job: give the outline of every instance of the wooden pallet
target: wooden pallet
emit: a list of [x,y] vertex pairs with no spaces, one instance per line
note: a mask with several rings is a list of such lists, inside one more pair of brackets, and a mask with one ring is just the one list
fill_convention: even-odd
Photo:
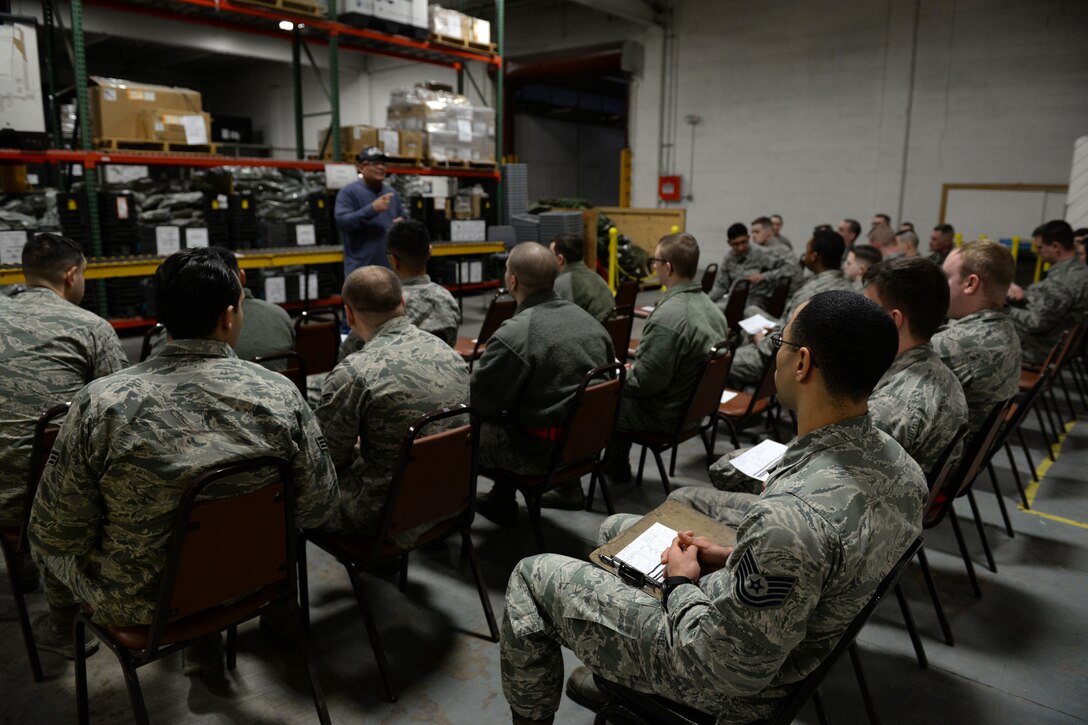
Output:
[[432,33],[429,38],[429,42],[440,45],[462,49],[471,50],[486,54],[495,54],[497,51],[497,43],[480,43],[461,38],[439,34]]
[[435,168],[464,169],[494,169],[497,165],[493,162],[476,162],[465,160],[449,160],[441,161],[432,159],[427,162],[428,166]]
[[315,3],[304,0],[233,0],[234,3],[256,6],[268,9],[315,18],[325,18],[325,12],[320,6]]
[[131,139],[102,138],[94,140],[94,147],[98,149],[130,153],[167,153],[183,155],[208,155],[218,153],[219,144],[191,144],[143,139]]
[[393,166],[419,167],[423,165],[423,159],[416,157],[410,157],[391,155],[386,154],[388,165]]

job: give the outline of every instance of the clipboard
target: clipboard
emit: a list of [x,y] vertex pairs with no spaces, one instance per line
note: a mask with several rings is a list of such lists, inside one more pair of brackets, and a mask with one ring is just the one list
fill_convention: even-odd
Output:
[[603,561],[601,556],[612,557],[632,542],[656,522],[678,531],[694,530],[696,536],[703,536],[723,546],[734,546],[736,541],[736,530],[701,513],[684,504],[667,499],[663,504],[652,510],[618,536],[590,553],[589,558],[591,562],[628,583],[659,599],[663,599],[663,593],[660,587],[647,583],[641,586],[620,574],[616,567]]

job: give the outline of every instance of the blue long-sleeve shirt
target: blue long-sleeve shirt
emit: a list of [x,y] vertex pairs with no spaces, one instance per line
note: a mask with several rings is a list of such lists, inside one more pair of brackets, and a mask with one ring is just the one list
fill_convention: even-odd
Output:
[[[395,218],[407,216],[399,197],[392,187],[385,183],[377,193],[360,180],[341,189],[337,196],[335,207],[335,221],[344,241],[344,269],[345,277],[359,267],[370,265],[389,266],[386,254],[386,235]],[[388,207],[384,212],[377,212],[373,206],[374,200],[389,193],[393,194]]]

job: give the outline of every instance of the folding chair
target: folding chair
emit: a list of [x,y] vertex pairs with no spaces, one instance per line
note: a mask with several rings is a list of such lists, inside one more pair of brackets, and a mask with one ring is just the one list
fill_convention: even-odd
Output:
[[717,410],[711,442],[716,445],[717,429],[716,421],[720,420],[725,422],[729,429],[732,443],[735,449],[740,448],[738,429],[752,416],[763,414],[767,415],[766,428],[773,438],[777,441],[777,432],[772,415],[772,410],[775,406],[776,387],[775,383],[776,355],[772,354],[766,362],[755,392],[751,394],[741,391],[735,391],[727,388],[722,391],[723,395],[727,392],[736,394],[728,402],[720,404]]
[[766,307],[766,312],[773,318],[778,319],[782,317],[787,303],[791,285],[791,279],[787,277],[778,281],[770,297]]
[[[305,359],[298,352],[283,352],[270,355],[260,356],[253,358],[252,362],[259,364],[282,374],[294,383],[304,398],[307,398],[307,368]],[[279,361],[286,361],[286,367],[270,366],[267,363],[274,363]]]
[[459,337],[453,349],[468,363],[471,371],[473,363],[481,357],[490,338],[506,320],[511,319],[516,311],[517,303],[505,289],[499,289],[492,298],[479,332],[476,339]]
[[608,447],[614,432],[626,370],[622,364],[613,363],[597,367],[584,376],[570,404],[570,409],[552,453],[547,472],[542,475],[521,474],[502,469],[484,469],[480,472],[488,478],[513,485],[524,496],[538,547],[543,550],[545,546],[541,517],[541,498],[545,492],[566,483],[579,480],[586,474],[590,475],[589,494],[586,499],[586,509],[590,510],[597,480],[601,481],[601,489],[609,515],[615,512],[605,478],[600,471],[603,451]]
[[707,266],[701,279],[701,285],[703,292],[709,294],[713,287],[719,267],[718,263],[712,263]]
[[330,307],[303,311],[295,322],[295,351],[304,359],[308,375],[314,375],[327,372],[336,367],[341,337],[341,325],[338,309]]
[[[1063,332],[1042,367],[1024,366],[1021,371],[1020,382],[1020,393],[1025,393],[1037,383],[1042,383],[1042,388],[1037,400],[1046,412],[1046,419],[1050,424],[1054,435],[1053,444],[1058,445],[1064,428],[1056,397],[1053,392],[1053,382],[1060,377],[1060,371],[1064,366],[1078,332],[1079,325]],[[1046,429],[1037,407],[1035,411],[1045,439]],[[1054,461],[1053,447],[1048,449],[1048,456]],[[1075,413],[1069,400],[1071,411],[1075,419]],[[1065,392],[1068,400],[1068,391]]]
[[[653,453],[666,495],[671,492],[669,475],[675,475],[676,452],[680,444],[696,436],[700,436],[709,459],[713,452],[713,442],[706,435],[714,426],[716,413],[732,361],[732,351],[724,341],[712,347],[707,355],[698,383],[692,391],[683,415],[674,431],[667,432],[622,430],[621,434],[642,447],[636,485],[641,485],[647,451]],[[667,473],[660,453],[672,449],[669,473]]]
[[[880,583],[871,598],[851,621],[833,649],[816,668],[795,686],[778,711],[771,717],[749,725],[789,725],[809,698],[813,699],[821,725],[826,725],[827,719],[817,688],[844,652],[848,650],[870,719],[875,722],[875,711],[862,673],[859,655],[854,640],[879,603],[896,584],[908,564],[921,548],[921,539],[916,539]],[[600,690],[610,698],[610,702],[598,712],[593,724],[617,723],[645,725],[712,725],[717,721],[715,716],[658,696],[639,692],[594,675],[595,682]]]
[[[260,614],[269,604],[278,603],[291,609],[320,722],[330,723],[324,696],[306,644],[298,602],[296,554],[295,491],[288,464],[278,458],[262,457],[215,468],[198,477],[182,496],[172,528],[166,566],[160,582],[156,606],[149,625],[110,627],[94,623],[90,609],[78,613],[75,622],[77,712],[80,724],[89,722],[88,691],[84,649],[85,629],[90,629],[116,655],[122,667],[136,723],[150,722],[136,670],[207,635],[227,630],[227,667],[232,670],[236,667],[236,626]],[[273,481],[250,491],[219,498],[201,498],[203,492],[216,483],[241,476],[261,476],[271,470],[275,472]]]
[[[367,631],[386,695],[391,703],[398,699],[390,680],[387,663],[362,576],[365,570],[390,560],[401,560],[399,587],[402,592],[406,590],[408,554],[419,547],[459,532],[463,553],[469,560],[492,640],[498,642],[499,632],[479,568],[470,532],[475,510],[479,432],[478,417],[472,409],[462,405],[422,416],[409,427],[403,440],[384,508],[378,534],[373,536],[307,530],[301,534],[298,550],[301,604],[304,626],[309,630],[309,611],[305,545],[308,540],[336,558],[347,570]],[[438,422],[467,417],[468,423],[427,435],[424,430]],[[409,544],[405,544],[400,535],[430,525]]]
[[636,303],[639,290],[638,281],[628,279],[620,282],[615,294],[615,305],[618,312],[631,314],[633,312]]
[[21,525],[17,528],[0,528],[0,541],[24,642],[34,681],[42,682],[43,674],[24,595],[20,587],[21,583],[16,575],[16,557],[29,555],[28,529],[31,507],[34,500],[40,479],[59,431],[60,420],[67,412],[70,406],[66,403],[51,407],[41,415],[35,425],[24,499],[24,512]]
[[166,334],[166,330],[164,324],[158,323],[145,331],[142,340],[139,362],[143,362],[149,357],[156,342],[159,337]]
[[621,363],[626,363],[629,355],[633,322],[633,316],[629,313],[622,313],[614,309],[604,321],[603,325],[609,333],[613,343],[616,359]]
[[[1047,430],[1037,406],[1044,393],[1048,378],[1051,373],[1060,350],[1068,340],[1069,331],[1059,339],[1033,378],[1033,384],[1025,390],[1025,372],[1021,371],[1020,398],[1015,402],[1007,424],[1007,430],[1004,436],[1006,451],[1011,463],[1012,455],[1007,440],[1012,431],[1016,432],[1034,481],[1037,477],[1037,473],[1022,427],[1022,423],[1031,410],[1035,410],[1036,416],[1046,448],[1050,448]],[[1013,469],[1018,485],[1020,485],[1019,474],[1014,464]],[[1022,499],[1026,506],[1027,501],[1021,484]]]
[[728,296],[724,314],[729,328],[737,334],[741,331],[740,322],[744,317],[744,311],[747,305],[751,284],[747,279],[738,279],[732,285]]

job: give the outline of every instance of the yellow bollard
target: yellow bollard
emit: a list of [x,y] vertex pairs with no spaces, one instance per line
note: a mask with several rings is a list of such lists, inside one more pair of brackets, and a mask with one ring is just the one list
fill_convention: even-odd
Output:
[[956,232],[954,235],[954,243],[955,247],[960,247],[963,243],[963,234],[960,232]]
[[1021,238],[1018,236],[1013,236],[1011,239],[1011,253],[1015,264],[1018,259],[1018,252],[1020,244]]
[[609,285],[614,295],[618,287],[618,239],[619,231],[614,225],[608,228],[609,240]]
[[672,225],[670,229],[670,233],[674,234],[679,233],[680,229],[678,225]]

